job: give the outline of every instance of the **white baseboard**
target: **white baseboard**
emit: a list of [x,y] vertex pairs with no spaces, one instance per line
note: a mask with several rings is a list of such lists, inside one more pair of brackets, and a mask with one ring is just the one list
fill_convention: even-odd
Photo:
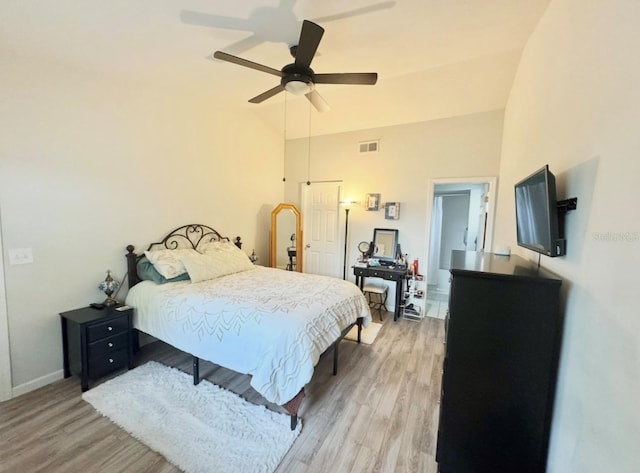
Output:
[[30,392],[64,378],[63,377],[63,370],[59,370],[54,372],[20,385],[12,388],[12,397],[14,398],[23,394]]
[[[12,388],[11,391],[11,398],[14,398],[32,391],[57,381],[63,379],[63,370],[59,370],[54,372]],[[140,331],[140,347],[156,341],[155,338]]]

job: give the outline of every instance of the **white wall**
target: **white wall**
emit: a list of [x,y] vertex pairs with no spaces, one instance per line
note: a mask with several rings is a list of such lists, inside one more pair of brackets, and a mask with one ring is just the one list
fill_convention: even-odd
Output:
[[[427,210],[429,201],[429,181],[434,178],[496,176],[499,169],[503,111],[493,111],[454,118],[339,134],[313,137],[310,144],[311,156],[309,173],[311,181],[343,180],[343,198],[359,202],[349,213],[349,264],[353,263],[358,256],[357,245],[359,241],[371,241],[374,227],[399,228],[399,239],[403,253],[408,253],[410,259],[420,258],[420,268],[426,273]],[[287,180],[285,199],[300,205],[300,184],[307,181],[309,139],[288,140],[286,146],[285,172]],[[359,154],[358,142],[380,138],[380,151],[376,154]],[[380,193],[382,205],[379,212],[365,211],[364,203],[367,193]],[[400,202],[400,220],[384,220],[384,202]],[[344,229],[344,212],[341,212],[341,225]]]
[[[5,55],[1,63],[3,90],[0,99],[0,195],[8,314],[14,395],[60,377],[62,365],[61,339],[58,313],[105,299],[96,287],[109,268],[119,280],[125,273],[125,245],[132,243],[140,250],[173,228],[190,223],[207,223],[229,237],[242,236],[248,254],[254,248],[263,261],[268,261],[270,211],[284,194],[281,180],[283,148],[281,134],[272,132],[241,107],[225,107],[217,100],[191,91],[154,89],[153,84],[139,84],[123,78],[106,78],[41,58],[33,58],[17,55]],[[31,265],[8,266],[7,249],[32,247],[35,261]]]
[[[542,257],[541,264],[563,277],[566,298],[565,329],[549,463],[550,473],[638,472],[637,448],[640,443],[640,410],[637,405],[640,388],[640,322],[637,291],[640,286],[640,213],[639,206],[640,144],[638,129],[640,121],[640,64],[637,59],[640,46],[640,2],[625,0],[586,2],[579,0],[553,0],[526,48],[506,110],[501,168],[496,242],[509,242],[515,249],[515,229],[513,184],[548,162],[556,176],[559,198],[578,197],[578,208],[567,215],[567,256],[559,258]],[[523,256],[537,258],[531,251],[517,249]]]
[[[3,252],[0,251],[0,402],[12,398],[12,392],[10,353],[8,323],[6,297],[3,264]],[[0,249],[2,248],[1,215],[0,217]]]

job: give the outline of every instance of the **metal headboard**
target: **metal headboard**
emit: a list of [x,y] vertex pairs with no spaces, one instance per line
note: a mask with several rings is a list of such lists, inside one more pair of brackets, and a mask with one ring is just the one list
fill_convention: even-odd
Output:
[[[227,237],[223,237],[215,230],[208,226],[200,224],[190,224],[179,227],[173,230],[164,237],[161,241],[152,243],[148,246],[147,251],[154,249],[197,249],[201,244],[210,242],[221,241],[232,241]],[[137,264],[144,255],[144,253],[136,254],[134,245],[127,245],[127,255],[126,253],[129,288],[141,281],[137,271]],[[241,238],[238,235],[233,242],[238,248],[242,248]]]

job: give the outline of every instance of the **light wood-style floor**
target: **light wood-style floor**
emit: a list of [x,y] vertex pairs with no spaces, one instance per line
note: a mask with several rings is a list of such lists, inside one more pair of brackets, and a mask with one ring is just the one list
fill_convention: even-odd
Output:
[[[320,360],[311,383],[305,388],[307,394],[300,411],[304,429],[278,468],[277,473],[376,472],[436,473],[435,452],[443,350],[444,324],[442,320],[426,318],[421,321],[403,320],[393,322],[392,314],[387,313],[381,330],[373,345],[360,345],[346,340],[341,343],[339,374],[331,376],[332,361],[330,355]],[[179,472],[177,468],[98,414],[81,397],[78,377],[72,377],[0,404],[0,469],[1,473],[144,472]],[[249,378],[201,361],[201,375],[215,383],[240,394],[251,402],[268,405],[249,385]],[[144,346],[136,358],[137,365],[151,359],[191,372],[191,357],[160,342]]]

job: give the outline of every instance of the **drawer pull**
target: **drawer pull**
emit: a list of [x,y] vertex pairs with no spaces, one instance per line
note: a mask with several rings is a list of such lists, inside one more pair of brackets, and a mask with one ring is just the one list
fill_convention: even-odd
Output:
[[109,363],[113,363],[115,361],[111,358],[109,358]]
[[111,342],[109,342],[108,345],[108,347],[111,347],[109,348],[113,347],[113,343]]
[[113,329],[113,327],[109,326],[107,327],[108,331],[112,331]]

